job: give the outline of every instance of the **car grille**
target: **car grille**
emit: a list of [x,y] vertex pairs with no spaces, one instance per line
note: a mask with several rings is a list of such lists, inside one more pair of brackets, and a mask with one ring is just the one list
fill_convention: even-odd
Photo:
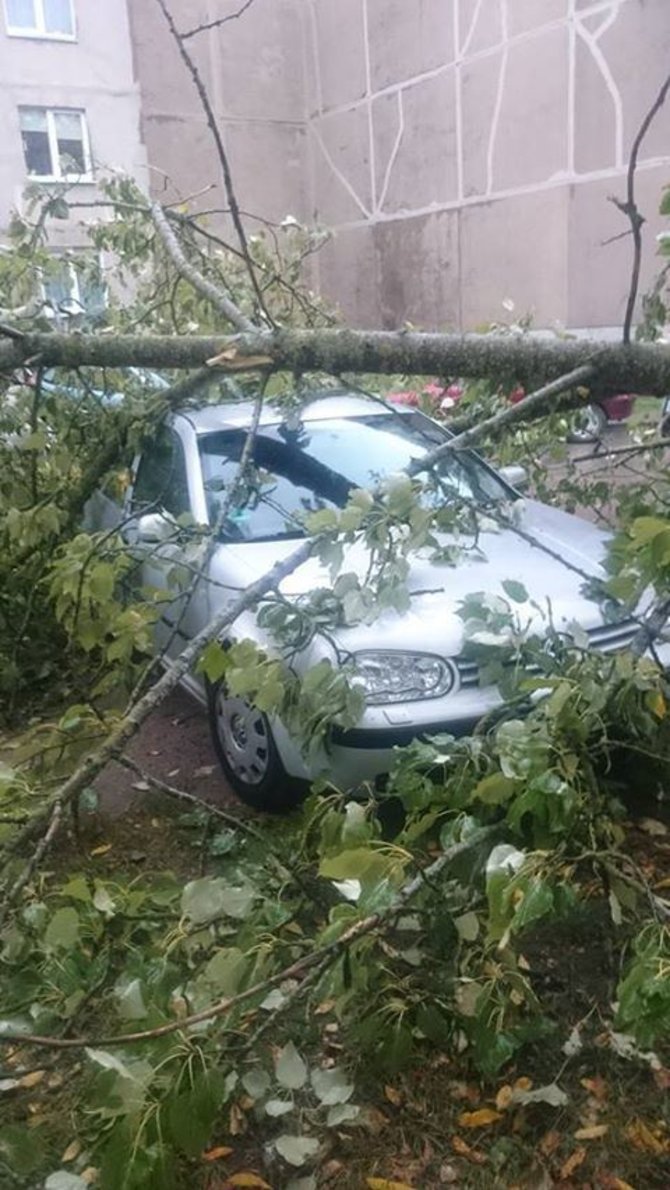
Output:
[[[599,652],[610,653],[624,650],[629,647],[636,633],[638,626],[634,620],[629,618],[612,624],[605,624],[586,631],[590,646]],[[455,663],[459,676],[461,689],[473,688],[479,685],[479,666],[476,660],[458,657]],[[528,673],[539,673],[539,666],[529,665],[525,667]]]

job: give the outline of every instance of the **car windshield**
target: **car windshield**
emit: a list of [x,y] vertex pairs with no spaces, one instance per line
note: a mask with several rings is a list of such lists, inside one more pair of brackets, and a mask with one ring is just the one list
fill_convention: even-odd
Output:
[[[344,507],[353,488],[371,488],[384,476],[404,470],[411,462],[447,440],[448,435],[420,413],[331,418],[302,423],[296,431],[279,424],[260,427],[253,448],[253,467],[222,530],[225,538],[241,541],[266,541],[302,536],[304,515],[326,508]],[[248,431],[242,428],[204,434],[198,439],[210,522],[216,522],[229,485],[234,481]],[[483,504],[510,498],[510,489],[469,451],[444,457],[438,468],[440,479],[457,496]]]

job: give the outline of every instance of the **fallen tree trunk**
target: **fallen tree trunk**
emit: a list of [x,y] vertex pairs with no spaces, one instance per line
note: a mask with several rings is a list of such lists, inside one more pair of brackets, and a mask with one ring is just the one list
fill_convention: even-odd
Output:
[[670,350],[666,345],[609,343],[587,340],[471,335],[460,336],[426,333],[329,329],[264,331],[222,337],[50,334],[29,334],[0,341],[0,370],[8,372],[38,358],[42,366],[78,367],[82,366],[196,369],[211,361],[212,372],[237,373],[264,367],[289,370],[299,374],[312,371],[338,375],[345,373],[411,374],[444,377],[491,377],[498,381],[519,382],[529,389],[556,379],[580,367],[594,365],[598,374],[590,386],[595,393],[632,392],[660,396],[670,393]]

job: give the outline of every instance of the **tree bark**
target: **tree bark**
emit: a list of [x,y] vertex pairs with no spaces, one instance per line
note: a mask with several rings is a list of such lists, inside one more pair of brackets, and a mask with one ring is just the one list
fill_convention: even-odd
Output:
[[0,371],[11,371],[38,356],[43,367],[77,367],[82,366],[181,369],[200,368],[213,358],[212,373],[238,373],[266,366],[302,373],[321,372],[337,376],[347,372],[452,377],[490,377],[505,383],[519,382],[529,389],[561,377],[581,366],[595,365],[598,376],[591,384],[594,395],[631,392],[660,396],[670,393],[670,350],[666,345],[605,343],[591,340],[552,340],[484,335],[455,336],[427,333],[324,329],[310,330],[279,330],[228,336],[158,336],[51,334],[26,334],[22,339],[0,340]]

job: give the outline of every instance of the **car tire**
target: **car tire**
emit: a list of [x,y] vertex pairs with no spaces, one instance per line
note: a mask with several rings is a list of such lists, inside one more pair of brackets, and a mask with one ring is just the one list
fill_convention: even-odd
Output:
[[304,800],[309,788],[308,783],[288,775],[283,766],[276,746],[268,716],[244,699],[229,695],[223,682],[207,684],[209,723],[215,752],[227,781],[241,801],[254,810],[277,814],[287,812],[296,807]]
[[567,437],[567,441],[572,444],[587,444],[599,441],[602,437],[607,427],[607,416],[601,406],[592,404],[585,409],[572,416],[570,428]]

